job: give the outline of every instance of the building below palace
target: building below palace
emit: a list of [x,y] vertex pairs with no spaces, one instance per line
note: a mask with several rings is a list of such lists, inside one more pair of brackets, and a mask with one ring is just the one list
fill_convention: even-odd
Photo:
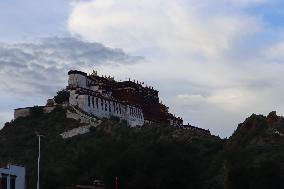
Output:
[[0,169],[0,189],[25,189],[25,168],[20,166],[10,165],[5,166],[7,167],[1,168]]
[[176,126],[183,124],[183,120],[179,117],[175,116],[168,111],[168,107],[159,101],[158,91],[151,87],[144,86],[143,83],[136,81],[124,81],[120,82],[109,76],[98,76],[96,71],[89,75],[83,72],[74,70],[68,72],[69,77],[67,89],[70,92],[69,105],[77,106],[86,112],[100,118],[109,118],[113,116],[118,117],[122,120],[126,120],[130,126],[140,126],[146,123],[165,123]]

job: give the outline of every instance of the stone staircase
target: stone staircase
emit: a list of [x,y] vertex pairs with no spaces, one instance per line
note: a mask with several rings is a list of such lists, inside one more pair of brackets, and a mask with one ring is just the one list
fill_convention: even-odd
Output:
[[85,112],[77,107],[73,106],[69,106],[67,109],[66,117],[80,121],[80,123],[85,124],[81,126],[67,131],[60,134],[64,140],[65,139],[70,138],[75,136],[85,134],[89,132],[91,127],[96,127],[100,125],[101,124],[101,120],[99,120],[89,115]]
[[73,106],[69,106],[67,110],[66,117],[69,118],[74,119],[80,121],[80,123],[83,123],[91,125],[96,125],[98,120],[95,118],[89,115],[85,112],[77,107]]

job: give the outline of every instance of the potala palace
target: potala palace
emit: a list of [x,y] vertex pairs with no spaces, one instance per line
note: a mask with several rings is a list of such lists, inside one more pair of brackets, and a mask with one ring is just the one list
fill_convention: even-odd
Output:
[[174,115],[168,112],[168,107],[159,102],[158,91],[150,87],[143,86],[143,84],[137,81],[124,81],[120,82],[116,81],[111,77],[106,77],[98,76],[95,71],[90,75],[80,71],[73,70],[68,73],[69,77],[67,89],[70,93],[69,101],[70,105],[77,106],[87,112],[100,118],[109,118],[112,116],[118,117],[122,120],[126,120],[130,126],[142,126],[144,123],[159,122],[167,123],[171,125],[183,125],[183,120],[174,116]]
[[[199,128],[189,125],[183,125],[183,121],[181,117],[177,117],[169,112],[169,107],[160,102],[159,97],[159,92],[152,87],[150,87],[141,82],[128,80],[129,81],[116,81],[113,77],[107,76],[99,76],[96,71],[89,75],[85,72],[74,70],[68,71],[68,85],[65,90],[70,94],[65,105],[76,110],[75,114],[68,111],[67,117],[73,118],[79,120],[86,119],[91,120],[84,115],[91,115],[97,118],[106,118],[108,119],[114,117],[119,118],[119,120],[125,120],[129,126],[133,127],[137,126],[141,126],[145,124],[158,123],[165,123],[174,126],[179,126],[188,129],[198,130],[210,135],[210,131]],[[14,118],[30,116],[31,107],[27,108],[20,108],[15,110]],[[42,106],[43,113],[49,113],[57,106],[54,103],[53,99],[47,101],[48,102],[46,106]],[[86,113],[86,114],[79,113],[80,111]]]

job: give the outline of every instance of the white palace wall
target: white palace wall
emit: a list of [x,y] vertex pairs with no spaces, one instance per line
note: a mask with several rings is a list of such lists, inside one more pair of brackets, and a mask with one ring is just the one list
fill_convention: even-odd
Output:
[[144,119],[143,114],[141,108],[129,105],[125,105],[116,101],[95,96],[85,95],[79,95],[75,94],[75,90],[71,90],[73,91],[70,91],[70,97],[69,101],[70,105],[77,106],[86,112],[100,118],[110,118],[111,116],[115,116],[120,118],[121,120],[123,119],[127,121],[130,126],[140,126],[144,124]]
[[79,74],[70,74],[69,77],[68,81],[68,85],[74,88],[80,87],[83,88],[87,88],[87,77],[85,75]]
[[[15,109],[14,112],[14,119],[16,119],[20,117],[26,117],[31,115],[31,109],[34,107],[25,107],[27,108],[23,108]],[[46,114],[52,112],[55,108],[57,106],[40,106],[41,109],[42,107],[43,113],[45,113]]]
[[[144,124],[144,119],[142,109],[133,105],[126,105],[112,99],[107,96],[102,98],[102,91],[99,90],[98,86],[94,86],[88,87],[87,86],[88,81],[87,76],[80,74],[70,74],[69,77],[68,84],[71,89],[70,92],[70,96],[69,101],[70,105],[77,106],[86,112],[100,118],[109,118],[113,116],[119,117],[122,120],[126,120],[130,126],[140,126]],[[85,94],[81,95],[77,94],[75,88],[82,88],[97,92],[101,96],[93,96]]]

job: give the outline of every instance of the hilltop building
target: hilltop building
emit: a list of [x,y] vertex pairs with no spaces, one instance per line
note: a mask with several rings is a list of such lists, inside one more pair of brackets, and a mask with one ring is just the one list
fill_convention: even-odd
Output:
[[69,77],[67,89],[70,92],[69,105],[77,106],[86,112],[100,118],[109,118],[113,116],[118,117],[122,120],[126,120],[130,126],[140,126],[146,123],[151,123],[155,122],[162,123],[167,123],[175,126],[182,125],[183,121],[180,117],[176,117],[168,111],[169,108],[160,102],[158,94],[159,92],[152,87],[143,86],[143,84],[137,81],[121,81],[123,82],[115,81],[113,77],[100,76],[99,77],[95,71],[90,75],[86,73],[76,70],[72,70],[68,72]]
[[[164,123],[181,128],[194,130],[210,136],[210,131],[190,125],[191,124],[183,125],[183,118],[177,117],[169,112],[169,107],[160,102],[159,97],[159,92],[152,87],[145,86],[144,82],[132,81],[130,79],[127,81],[115,81],[113,77],[107,76],[99,76],[96,71],[89,75],[85,72],[74,70],[68,71],[68,85],[65,92],[68,91],[68,96],[64,102],[58,104],[63,107],[68,108],[73,110],[73,112],[67,111],[66,117],[78,120],[82,123],[88,123],[85,127],[75,128],[67,132],[62,133],[62,137],[66,138],[74,136],[78,134],[83,134],[89,131],[89,126],[99,125],[99,122],[94,120],[93,117],[110,119],[109,118],[115,117],[127,121],[128,125],[133,127],[145,124],[158,123]],[[19,108],[14,110],[14,119],[31,115],[35,107],[28,107],[24,108]],[[57,106],[55,99],[48,99],[46,106],[38,106],[35,108],[41,108],[43,113],[51,113]]]

